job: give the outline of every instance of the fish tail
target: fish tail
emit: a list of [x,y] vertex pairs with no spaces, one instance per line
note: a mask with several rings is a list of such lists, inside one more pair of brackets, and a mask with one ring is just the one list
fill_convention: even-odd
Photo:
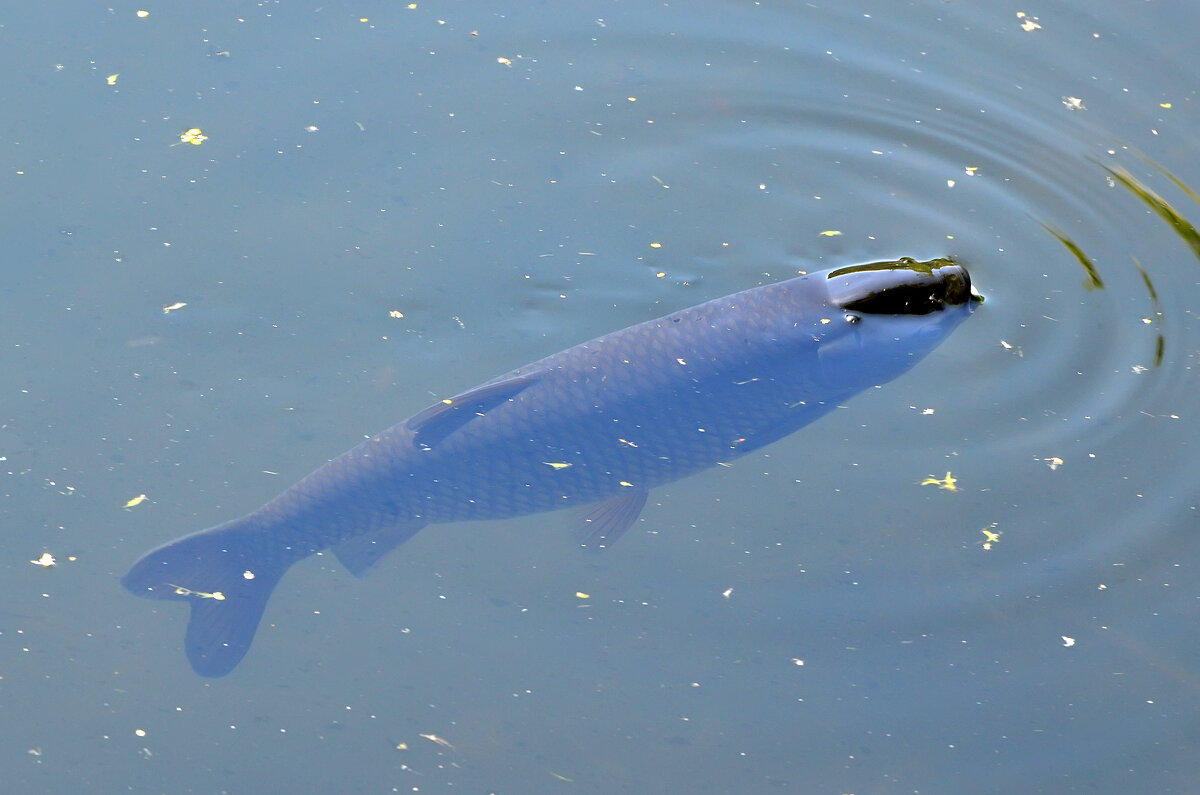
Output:
[[137,561],[121,581],[128,590],[141,597],[189,602],[191,609],[185,643],[187,657],[196,673],[208,677],[220,677],[229,673],[247,653],[273,589],[287,570],[299,557],[269,543],[263,520],[256,513],[184,537],[154,549]]

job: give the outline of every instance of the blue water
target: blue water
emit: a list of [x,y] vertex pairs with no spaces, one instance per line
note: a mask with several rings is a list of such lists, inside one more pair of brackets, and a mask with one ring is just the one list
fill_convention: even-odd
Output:
[[[1196,11],[1184,4],[1065,1],[999,9],[991,2],[844,3],[375,4],[355,9],[222,2],[136,9],[19,7],[0,19],[5,74],[0,152],[7,255],[0,269],[0,766],[8,791],[179,792],[1192,792],[1200,767],[1197,393],[1191,372],[1200,342],[1200,263],[1186,224],[1198,222]],[[185,608],[133,599],[116,580],[146,548],[249,511],[321,463],[436,399],[603,332],[800,271],[879,259],[952,255],[964,260],[988,302],[917,369],[758,455],[653,492],[641,521],[606,555],[580,555],[561,516],[429,528],[359,581],[326,555],[299,566],[281,583],[248,659],[225,680],[196,678],[181,654]],[[958,491],[920,483],[951,471]],[[190,127],[208,136],[198,147],[179,140]]]

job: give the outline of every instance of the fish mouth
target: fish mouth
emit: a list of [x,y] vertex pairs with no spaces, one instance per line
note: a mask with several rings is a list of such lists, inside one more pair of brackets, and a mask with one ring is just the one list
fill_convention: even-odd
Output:
[[831,270],[826,277],[831,303],[848,312],[877,315],[925,315],[954,306],[965,306],[969,309],[984,299],[973,287],[967,269],[951,258],[940,258],[922,262],[911,258],[902,258],[895,261],[870,263]]

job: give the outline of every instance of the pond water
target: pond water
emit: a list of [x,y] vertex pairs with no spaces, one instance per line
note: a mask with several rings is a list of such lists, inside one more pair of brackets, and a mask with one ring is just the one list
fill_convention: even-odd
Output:
[[[370,4],[358,9],[263,2],[63,10],[28,4],[0,18],[8,67],[0,139],[7,250],[0,283],[0,570],[0,764],[8,791],[178,792],[1191,792],[1200,770],[1200,447],[1197,443],[1200,266],[1196,8],[1163,2],[1049,2],[1023,7],[973,1]],[[132,598],[117,581],[145,549],[250,511],[331,457],[436,400],[593,336],[801,271],[900,257],[956,257],[988,300],[917,368],[762,452],[654,491],[639,522],[604,555],[580,554],[563,514],[429,527],[359,580],[326,554],[299,564],[278,587],[250,656],[225,679],[198,678],[183,657],[184,607]]]

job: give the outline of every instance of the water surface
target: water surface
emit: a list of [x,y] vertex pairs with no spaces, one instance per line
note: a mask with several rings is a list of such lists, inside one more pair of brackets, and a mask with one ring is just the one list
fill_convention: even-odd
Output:
[[[0,320],[0,504],[4,610],[0,617],[0,763],[14,791],[711,792],[1189,792],[1198,772],[1198,452],[1195,437],[1199,278],[1195,10],[1167,3],[1051,2],[1025,12],[981,2],[827,3],[394,4],[358,9],[221,2],[161,9],[19,9],[2,21],[9,57],[0,148],[7,234]],[[129,598],[116,580],[145,548],[250,510],[325,460],[437,399],[600,333],[797,272],[871,260],[946,255],[965,261],[988,303],[917,369],[762,453],[654,492],[640,522],[604,556],[578,554],[561,515],[430,528],[360,582],[325,555],[297,568],[275,594],[253,652],[233,676],[213,682],[193,676],[181,655],[183,609]],[[958,490],[921,484],[951,472]]]

